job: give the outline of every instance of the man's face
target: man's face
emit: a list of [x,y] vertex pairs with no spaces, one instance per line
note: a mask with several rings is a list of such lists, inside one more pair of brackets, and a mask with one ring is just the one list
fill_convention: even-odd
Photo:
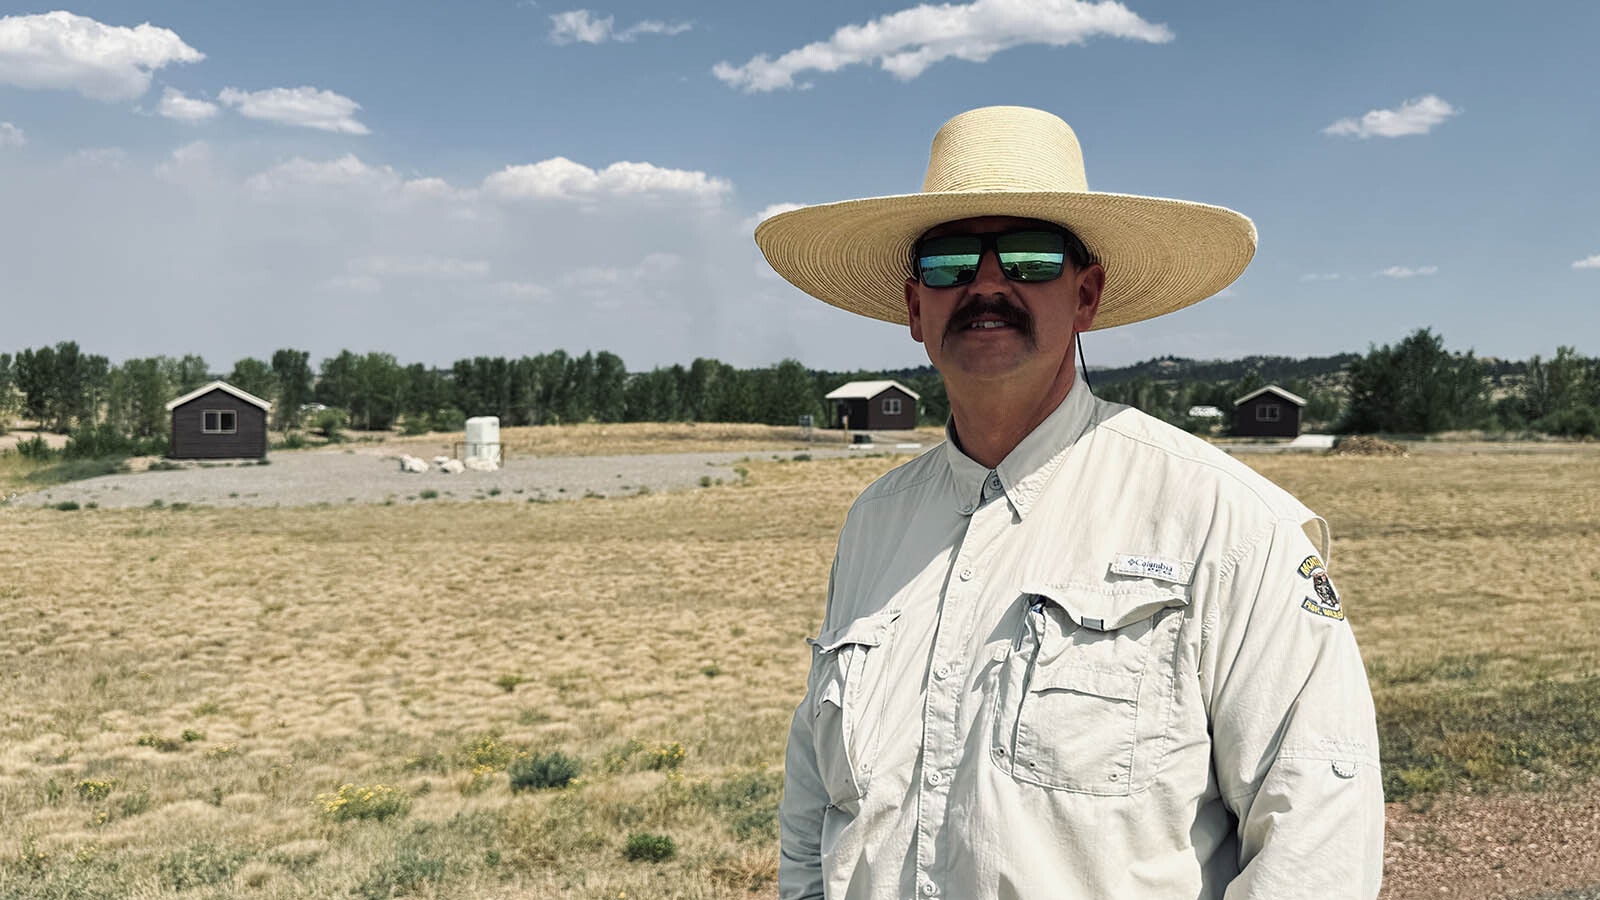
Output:
[[[1105,276],[1099,264],[1078,270],[1067,261],[1059,278],[1044,282],[1008,281],[992,248],[986,248],[973,282],[951,287],[928,287],[914,277],[906,281],[905,290],[912,338],[924,344],[931,363],[947,379],[982,381],[1001,379],[1023,382],[1037,380],[1046,385],[1064,379],[1069,388],[1073,372],[1074,336],[1092,326]],[[961,234],[986,234],[1041,227],[1036,220],[991,216],[945,223],[927,231],[922,238]]]

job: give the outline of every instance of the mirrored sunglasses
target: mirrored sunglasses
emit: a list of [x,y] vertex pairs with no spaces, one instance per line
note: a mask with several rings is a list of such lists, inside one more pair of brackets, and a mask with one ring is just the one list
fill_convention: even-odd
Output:
[[1008,280],[1028,283],[1047,282],[1060,277],[1068,254],[1067,237],[1063,232],[1033,229],[981,234],[956,234],[925,239],[917,243],[914,253],[916,275],[925,286],[939,288],[968,284],[975,279],[984,253],[992,249],[997,255],[1001,271]]

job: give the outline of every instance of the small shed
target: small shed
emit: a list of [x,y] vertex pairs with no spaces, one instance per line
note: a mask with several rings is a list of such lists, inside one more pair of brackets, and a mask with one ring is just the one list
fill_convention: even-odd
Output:
[[176,459],[218,459],[265,458],[267,451],[267,415],[271,408],[270,403],[222,381],[214,381],[168,403],[166,407],[171,414],[171,433],[169,457]]
[[915,428],[917,420],[917,404],[921,396],[894,380],[851,381],[826,394],[825,398],[831,403],[834,416],[834,427],[849,430],[909,430]]
[[1241,436],[1293,438],[1299,436],[1303,407],[1308,403],[1305,399],[1274,385],[1268,385],[1235,400],[1232,434]]

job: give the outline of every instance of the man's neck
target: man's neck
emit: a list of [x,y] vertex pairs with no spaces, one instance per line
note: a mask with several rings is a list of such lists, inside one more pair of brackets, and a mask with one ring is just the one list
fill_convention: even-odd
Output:
[[952,430],[959,448],[970,458],[987,468],[994,468],[1007,456],[1064,401],[1075,379],[1070,377],[1044,396],[1006,390],[1002,387],[961,391],[946,383],[953,423]]

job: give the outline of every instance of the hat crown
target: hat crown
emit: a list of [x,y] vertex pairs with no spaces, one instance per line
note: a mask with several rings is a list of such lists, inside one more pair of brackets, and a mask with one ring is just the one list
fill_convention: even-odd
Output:
[[933,141],[923,192],[984,192],[989,191],[1088,192],[1080,145],[1073,130],[1061,118],[1042,110],[1012,106],[996,106],[970,110],[951,119],[940,128]]

